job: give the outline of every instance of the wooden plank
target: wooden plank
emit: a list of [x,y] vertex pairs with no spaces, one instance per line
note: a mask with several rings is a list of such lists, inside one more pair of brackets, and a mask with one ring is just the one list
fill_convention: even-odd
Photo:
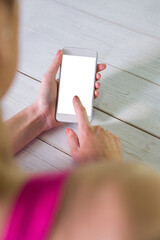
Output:
[[[135,76],[122,71],[116,68],[109,66],[107,71],[104,75],[105,81],[102,82],[102,86],[101,90],[102,94],[95,106],[102,110],[127,122],[152,134],[159,136],[160,134],[159,124],[160,114],[159,99],[160,93],[160,88],[151,84],[146,81]],[[46,70],[53,57],[56,50],[62,47],[60,38],[59,44],[57,41],[59,40],[53,40],[50,38],[43,37],[43,31],[38,33],[34,31],[29,30],[25,28],[22,28],[21,37],[21,55],[20,59],[22,59],[20,69],[26,73],[36,78],[40,79],[43,74]],[[24,15],[22,25],[29,21],[27,16]],[[23,4],[25,4],[27,10],[30,5],[30,2],[25,2],[24,0]],[[37,29],[38,25],[32,25]],[[35,22],[39,21],[38,16]],[[157,79],[160,79],[159,75],[157,75]],[[38,4],[43,5],[40,1]],[[32,7],[34,8],[34,3]],[[45,6],[47,5],[48,0]],[[50,14],[51,20],[52,18]],[[51,6],[52,9],[52,3]],[[44,22],[45,25],[45,19]]]
[[101,86],[99,98],[95,101],[94,106],[103,111],[108,113],[117,118],[122,120],[152,134],[160,138],[160,87],[153,84],[144,80],[122,71],[121,72],[118,68],[115,72],[115,68],[109,66],[107,70],[103,73],[103,77],[101,82]]
[[87,13],[88,15],[92,15],[98,18],[101,18],[106,21],[115,24],[124,28],[131,29],[136,32],[139,32],[146,35],[150,36],[154,38],[160,38],[160,1],[156,0],[153,3],[153,0],[138,1],[138,0],[131,1],[121,0],[121,3],[117,0],[83,0],[79,1],[67,0],[56,0],[56,2],[61,3],[63,8],[63,4],[74,9]]
[[51,170],[55,172],[57,172],[57,169],[41,160],[39,157],[35,156],[31,153],[26,150],[21,150],[23,151],[19,152],[15,158],[16,163],[17,163],[20,168],[27,172],[34,172],[47,171]]
[[[59,47],[70,46],[96,49],[99,53],[99,58],[109,64],[116,67],[136,75],[140,76],[149,81],[160,84],[160,56],[159,58],[160,41],[149,36],[147,36],[129,29],[123,28],[115,24],[113,24],[95,16],[89,15],[85,13],[50,0],[42,1],[44,0],[34,0],[36,1],[23,0],[21,3],[21,26],[20,30],[21,48],[19,70],[39,79],[43,73],[52,55],[52,58]],[[35,71],[36,65],[39,65],[38,72]],[[41,14],[45,11],[48,14]]]
[[[95,106],[102,110],[120,118],[121,119],[158,136],[160,135],[159,123],[160,115],[160,107],[159,103],[160,93],[160,87],[135,76],[126,72],[120,70],[109,65],[107,71],[103,73],[102,87],[101,90],[102,94]],[[54,55],[51,51],[52,41],[47,39],[43,43],[42,37],[34,34],[33,32],[27,32],[30,34],[26,36],[26,32],[22,32],[24,33],[23,43],[27,43],[27,46],[22,46],[25,51],[23,51],[25,54],[24,59],[22,56],[23,61],[21,62],[23,66],[22,70],[36,78],[41,77],[48,67]],[[34,49],[34,53],[31,47],[31,43],[30,39],[35,40],[36,45]],[[58,47],[56,42],[54,42],[54,47],[60,48],[59,44]],[[121,111],[124,110],[124,106],[126,106],[125,108],[130,110],[126,111]],[[142,116],[139,119],[139,113]],[[23,70],[28,68],[28,71]],[[35,35],[37,37],[34,39]]]
[[65,170],[73,166],[74,164],[72,158],[66,154],[60,151],[49,145],[38,139],[36,139],[33,141],[26,147],[20,152],[16,155],[15,159],[19,166],[26,171],[31,172],[49,171],[60,172]]
[[[136,161],[149,164],[157,169],[160,169],[160,161],[159,163],[160,155],[160,140],[143,132],[116,119],[109,116],[109,115],[105,114],[100,111],[94,110],[94,117],[91,125],[100,125],[106,129],[112,132],[121,138],[124,157],[127,160],[132,161]],[[67,143],[67,139],[65,133],[65,129],[70,126],[78,134],[77,125],[73,124],[68,125],[66,124],[62,126],[42,134],[40,138],[44,140],[50,144],[70,154],[69,148]],[[58,142],[57,139],[61,139]]]
[[[141,161],[150,164],[158,169],[160,168],[160,164],[159,160],[160,156],[160,141],[156,138],[122,122],[110,116],[99,111],[95,110],[92,125],[100,125],[109,130],[120,137],[122,140],[123,151],[125,159],[136,161]],[[11,117],[14,114],[21,110],[26,106],[32,103],[36,98],[40,83],[32,79],[22,75],[18,73],[17,78],[12,87],[3,101],[3,107],[5,118]],[[67,143],[67,139],[65,133],[65,127],[71,127],[77,132],[77,124],[64,124],[63,126],[53,129],[47,132],[42,134],[39,138],[44,141],[53,146],[69,154],[69,148]]]

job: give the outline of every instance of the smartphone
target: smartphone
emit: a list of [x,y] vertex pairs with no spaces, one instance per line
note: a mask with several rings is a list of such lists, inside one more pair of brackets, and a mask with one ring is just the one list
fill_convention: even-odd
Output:
[[95,78],[96,78],[97,61],[98,55],[96,51],[88,49],[69,48],[62,49],[63,54],[62,63],[60,69],[60,78],[58,96],[57,106],[56,113],[56,120],[62,122],[73,122],[71,123],[77,122],[77,117],[73,105],[73,98],[76,94],[79,97],[83,105],[86,109],[89,122],[91,122],[92,118],[93,106]]

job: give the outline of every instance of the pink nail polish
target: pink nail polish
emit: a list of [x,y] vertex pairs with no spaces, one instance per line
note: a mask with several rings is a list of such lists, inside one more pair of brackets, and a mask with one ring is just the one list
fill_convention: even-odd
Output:
[[61,50],[58,50],[57,54],[58,56],[61,52]]
[[69,132],[67,128],[65,131],[68,136],[68,134]]
[[78,96],[74,96],[75,100],[78,101],[79,101],[79,97]]
[[71,132],[71,129],[68,129],[68,134],[72,133]]

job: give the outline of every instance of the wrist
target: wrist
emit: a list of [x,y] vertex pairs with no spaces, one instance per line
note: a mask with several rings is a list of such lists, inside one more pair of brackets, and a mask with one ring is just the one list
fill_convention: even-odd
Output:
[[60,123],[56,121],[55,116],[54,118],[55,114],[55,113],[53,109],[52,110],[47,106],[43,104],[40,104],[39,101],[36,101],[35,103],[31,105],[32,108],[35,113],[36,113],[37,117],[41,123],[42,127],[42,132],[50,129],[60,125]]
[[41,111],[36,102],[32,104],[29,108],[30,108],[30,112],[31,112],[33,118],[36,119],[37,124],[39,125],[39,129],[40,133],[41,133],[47,130],[48,129],[47,126],[46,116],[44,112],[42,111]]

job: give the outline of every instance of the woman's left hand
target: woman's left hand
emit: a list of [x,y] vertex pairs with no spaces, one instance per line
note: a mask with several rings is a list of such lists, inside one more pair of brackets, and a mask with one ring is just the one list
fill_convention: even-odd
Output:
[[[61,123],[56,121],[55,115],[56,113],[57,91],[58,93],[58,80],[56,80],[56,75],[62,61],[62,52],[63,51],[59,50],[56,55],[47,71],[43,76],[38,97],[35,103],[36,109],[37,109],[37,113],[43,116],[46,120],[45,128],[43,129],[47,130],[59,125],[63,123]],[[106,66],[105,64],[99,64],[98,63],[97,68],[94,97],[97,98],[99,94],[98,89],[100,88],[100,84],[98,81],[100,80],[101,76],[102,75],[98,72],[105,70]]]

